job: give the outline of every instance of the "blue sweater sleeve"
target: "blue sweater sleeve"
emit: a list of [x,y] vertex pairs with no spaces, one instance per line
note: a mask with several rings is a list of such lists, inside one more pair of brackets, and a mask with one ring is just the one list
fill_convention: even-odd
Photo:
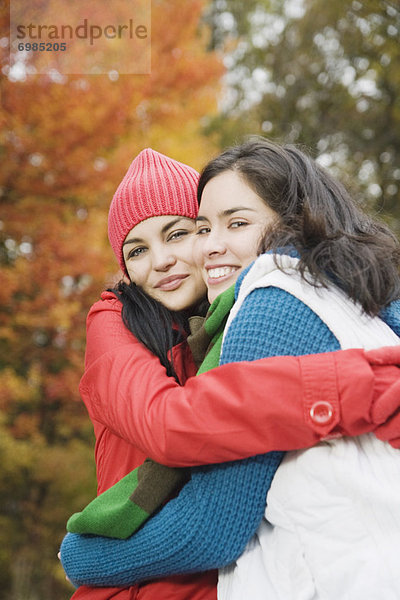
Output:
[[[172,500],[131,538],[123,540],[67,534],[61,548],[61,559],[67,575],[76,585],[121,586],[164,575],[202,571],[227,565],[238,557],[256,530],[265,510],[266,495],[283,453],[273,452],[245,460],[193,469],[191,479],[176,498]],[[309,308],[285,291],[275,288],[267,288],[253,291],[244,303],[229,330],[224,343],[221,362],[251,360],[272,355],[298,355],[339,349],[339,344],[331,332]]]
[[265,509],[266,491],[278,465],[279,453],[275,453],[276,459],[267,461],[263,455],[240,461],[193,469],[192,478],[182,489],[179,495],[173,499],[156,515],[144,524],[138,532],[126,540],[71,534],[66,534],[61,547],[61,559],[65,572],[75,585],[123,586],[140,581],[172,574],[196,572],[221,567],[231,562],[241,554],[248,540],[256,530]]

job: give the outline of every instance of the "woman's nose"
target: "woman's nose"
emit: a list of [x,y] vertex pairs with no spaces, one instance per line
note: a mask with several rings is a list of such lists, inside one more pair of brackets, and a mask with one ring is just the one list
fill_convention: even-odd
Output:
[[204,236],[203,254],[206,256],[211,256],[215,254],[224,254],[226,251],[226,245],[223,238],[219,232],[211,232]]
[[153,262],[153,266],[154,270],[164,272],[162,271],[166,271],[175,264],[177,260],[175,256],[168,249],[164,248],[157,251],[153,251],[153,257],[152,255]]

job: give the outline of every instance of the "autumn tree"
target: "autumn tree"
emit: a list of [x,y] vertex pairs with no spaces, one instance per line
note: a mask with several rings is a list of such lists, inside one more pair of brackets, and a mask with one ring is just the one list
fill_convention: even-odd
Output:
[[[152,21],[152,75],[74,76],[17,74],[6,67],[8,50],[3,43],[3,74],[0,84],[2,103],[0,127],[0,273],[2,284],[0,288],[0,463],[0,597],[8,600],[68,598],[71,592],[56,558],[67,516],[84,505],[95,492],[92,428],[78,395],[78,384],[83,368],[86,313],[101,291],[118,277],[117,266],[108,246],[106,224],[107,210],[113,193],[134,156],[147,145],[200,168],[214,148],[213,142],[201,135],[201,118],[215,112],[222,67],[218,55],[207,50],[209,39],[207,27],[201,24],[204,1],[153,2]],[[3,26],[7,21],[7,14],[2,12]]]
[[255,133],[290,142],[302,144],[311,149],[321,162],[349,181],[372,209],[382,212],[399,234],[400,198],[400,102],[398,91],[400,80],[400,7],[394,0],[342,0],[327,2],[323,0],[285,1],[271,0],[243,3],[233,0],[214,0],[208,12],[214,46],[226,49],[229,70],[226,79],[229,91],[222,113],[210,123],[210,130],[218,132],[221,146],[233,143],[244,134]]

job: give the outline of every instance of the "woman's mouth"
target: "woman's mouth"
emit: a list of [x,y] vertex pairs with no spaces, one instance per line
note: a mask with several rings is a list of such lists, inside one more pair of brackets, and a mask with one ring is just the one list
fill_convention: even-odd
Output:
[[227,280],[234,274],[236,274],[240,267],[230,266],[217,266],[219,267],[206,268],[207,274],[207,285],[211,285],[210,286],[219,284]]
[[186,274],[181,275],[172,275],[162,279],[153,287],[163,291],[172,291],[180,287],[184,280],[186,280],[189,276],[190,275]]

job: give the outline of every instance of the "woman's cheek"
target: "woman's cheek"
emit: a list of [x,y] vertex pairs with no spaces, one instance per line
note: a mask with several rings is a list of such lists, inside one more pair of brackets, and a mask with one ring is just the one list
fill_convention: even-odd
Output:
[[192,250],[193,256],[193,260],[200,268],[203,266],[204,262],[203,244],[203,240],[201,235],[195,235],[194,238],[193,246]]

